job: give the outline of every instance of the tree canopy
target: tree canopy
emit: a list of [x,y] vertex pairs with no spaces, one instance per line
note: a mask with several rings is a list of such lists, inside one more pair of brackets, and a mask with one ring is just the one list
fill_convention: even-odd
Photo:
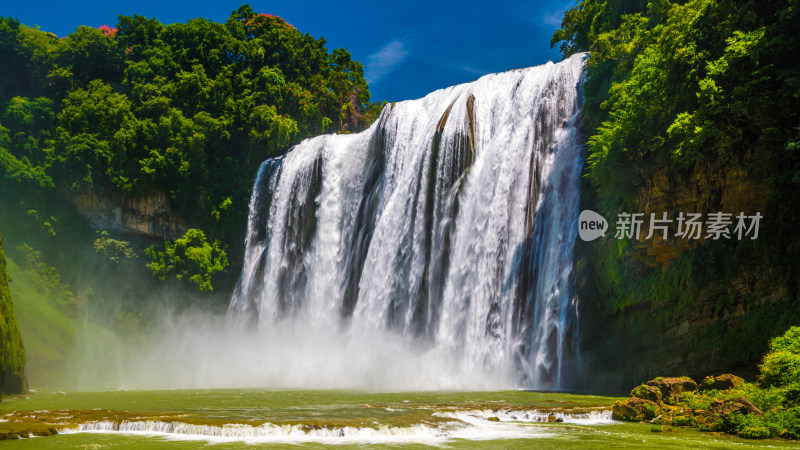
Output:
[[162,191],[168,195],[176,212],[226,245],[242,246],[237,237],[244,231],[250,186],[260,161],[283,152],[302,139],[326,132],[349,132],[363,129],[378,115],[381,105],[369,103],[370,95],[362,67],[345,49],[327,50],[325,40],[301,32],[278,16],[257,13],[247,4],[232,12],[224,25],[200,18],[168,25],[138,15],[120,16],[116,26],[79,27],[65,38],[25,25],[12,18],[0,18],[0,187],[35,194],[85,191],[131,195]]
[[[768,182],[767,188],[782,192],[796,188],[800,175],[800,159],[793,143],[800,139],[800,119],[797,108],[800,97],[800,65],[793,55],[800,44],[800,16],[796,0],[765,2],[725,0],[654,1],[630,0],[584,0],[565,13],[561,28],[553,36],[552,45],[558,45],[565,56],[578,51],[590,51],[585,112],[589,126],[589,176],[599,189],[602,199],[618,206],[647,180],[654,167],[666,167],[683,172],[701,163],[726,168],[748,166],[753,168],[756,176]],[[764,170],[777,170],[771,177],[759,172]]]

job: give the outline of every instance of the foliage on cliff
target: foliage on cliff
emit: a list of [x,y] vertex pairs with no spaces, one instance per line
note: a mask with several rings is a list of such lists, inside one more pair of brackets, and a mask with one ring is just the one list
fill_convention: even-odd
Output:
[[800,327],[791,327],[784,335],[774,338],[769,345],[770,350],[765,356],[760,367],[762,384],[766,387],[781,390],[788,401],[800,407]]
[[200,18],[168,25],[140,16],[120,16],[116,26],[82,27],[62,38],[7,18],[0,18],[0,186],[5,194],[38,201],[55,191],[86,190],[122,195],[166,191],[178,213],[226,244],[240,246],[240,235],[245,226],[250,185],[261,160],[281,153],[301,139],[325,132],[354,131],[364,128],[378,115],[380,105],[372,103],[361,65],[345,49],[326,50],[326,41],[304,34],[279,17],[255,12],[247,4],[234,11],[223,25]]
[[[800,96],[800,64],[789,56],[800,42],[797,31],[800,15],[793,1],[751,2],[696,0],[685,2],[654,1],[647,3],[612,0],[604,1],[586,0],[568,12],[553,41],[560,42],[565,55],[578,51],[591,51],[586,112],[593,126],[589,147],[590,176],[601,193],[601,199],[611,208],[625,203],[629,193],[639,187],[654,165],[668,165],[676,169],[686,169],[704,161],[732,168],[749,163],[760,163],[760,169],[781,172],[769,181],[774,189],[796,189],[800,178],[800,156],[788,145],[800,137],[800,119],[796,106]],[[631,174],[626,177],[615,176],[617,168]],[[748,160],[756,152],[758,161]]]
[[[797,309],[800,249],[795,227],[800,219],[800,113],[800,60],[792,56],[800,44],[800,11],[795,0],[768,2],[721,0],[670,1],[666,0],[583,0],[567,12],[552,41],[565,56],[578,51],[590,51],[583,112],[588,145],[586,205],[613,219],[620,212],[668,212],[672,218],[682,210],[707,214],[732,206],[763,215],[759,240],[685,241],[673,239],[653,245],[608,237],[585,250],[590,290],[586,301],[594,320],[612,324],[622,346],[636,333],[666,336],[662,331],[702,313],[702,320],[692,320],[695,344],[663,343],[682,358],[709,350],[709,364],[753,366],[766,347],[767,339],[800,321]],[[654,254],[667,254],[660,262]]]
[[213,291],[212,277],[226,269],[228,265],[227,256],[219,241],[215,240],[208,242],[204,233],[200,230],[190,228],[184,236],[174,241],[166,241],[163,245],[163,249],[152,246],[145,250],[145,255],[152,261],[146,265],[152,271],[153,275],[163,280],[172,275],[179,280],[185,280],[196,287],[201,291]]
[[117,265],[122,261],[129,260],[137,258],[137,253],[131,246],[129,242],[110,237],[108,231],[98,232],[98,237],[94,242],[93,247],[98,255],[102,255],[111,263]]
[[14,307],[9,288],[9,279],[6,267],[6,263],[2,240],[2,235],[0,235],[0,391],[4,394],[14,394],[25,393],[28,388],[25,366],[25,351],[14,311]]

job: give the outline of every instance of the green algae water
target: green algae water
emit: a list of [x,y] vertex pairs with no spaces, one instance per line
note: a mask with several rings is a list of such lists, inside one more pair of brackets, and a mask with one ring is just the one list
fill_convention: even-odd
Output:
[[610,407],[617,398],[593,395],[519,391],[479,392],[427,392],[375,393],[333,390],[257,390],[216,389],[196,390],[73,392],[37,392],[25,397],[5,399],[0,405],[6,422],[12,417],[57,424],[58,435],[0,442],[0,446],[26,449],[75,448],[276,448],[317,447],[333,444],[343,447],[419,448],[432,446],[446,448],[666,448],[781,448],[794,446],[786,441],[754,441],[699,432],[693,429],[663,427],[661,432],[653,432],[650,425],[610,421]]

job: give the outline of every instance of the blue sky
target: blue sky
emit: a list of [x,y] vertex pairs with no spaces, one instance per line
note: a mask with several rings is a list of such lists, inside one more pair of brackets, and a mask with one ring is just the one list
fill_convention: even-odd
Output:
[[[473,80],[484,74],[560,60],[558,52],[549,46],[551,34],[558,28],[563,11],[574,4],[574,0],[489,2],[449,1],[424,1],[366,2],[254,0],[249,2],[255,11],[279,15],[301,31],[327,40],[329,49],[344,47],[365,65],[373,100],[396,101],[420,97],[436,89]],[[96,27],[104,24],[115,26],[118,14],[151,16],[164,23],[184,22],[197,16],[222,23],[243,1],[207,1],[177,2],[145,0],[96,1],[84,2],[11,0],[0,7],[0,15],[13,17],[28,25],[37,25],[60,36],[66,35],[81,24]]]

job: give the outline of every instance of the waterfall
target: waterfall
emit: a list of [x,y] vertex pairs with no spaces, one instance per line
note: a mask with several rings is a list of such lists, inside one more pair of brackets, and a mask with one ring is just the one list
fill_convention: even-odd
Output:
[[[282,157],[265,161],[259,169],[251,197],[243,270],[228,313],[243,327],[320,330],[368,346],[386,339],[402,342],[411,354],[433,355],[452,376],[481,374],[525,387],[562,388],[575,370],[577,304],[571,284],[573,248],[576,237],[582,156],[576,125],[585,55],[579,54],[559,63],[487,75],[474,82],[439,90],[421,99],[388,104],[371,128],[359,134],[321,136],[303,141]],[[304,349],[298,348],[296,358],[303,358]]]

